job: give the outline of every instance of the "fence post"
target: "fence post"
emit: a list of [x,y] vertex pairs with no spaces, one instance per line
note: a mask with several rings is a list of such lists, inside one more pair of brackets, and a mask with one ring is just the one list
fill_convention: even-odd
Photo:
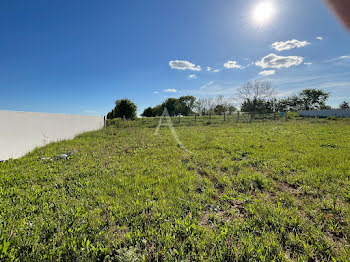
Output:
[[274,111],[273,119],[275,122],[276,118],[276,111]]
[[285,113],[285,121],[287,121],[287,110]]
[[211,121],[211,112],[209,112],[209,118]]
[[104,115],[104,127],[106,127],[106,117]]
[[240,111],[237,111],[237,124],[239,121],[240,115]]

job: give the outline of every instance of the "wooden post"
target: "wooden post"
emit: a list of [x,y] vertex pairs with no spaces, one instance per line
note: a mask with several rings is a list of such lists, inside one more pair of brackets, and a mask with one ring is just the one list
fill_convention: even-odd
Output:
[[274,120],[275,122],[276,118],[276,111],[274,111],[273,121]]
[[106,117],[104,115],[104,127],[106,127]]
[[237,124],[239,121],[240,115],[240,111],[237,111]]
[[287,112],[285,112],[285,121],[287,121]]
[[211,121],[211,112],[209,112],[209,118]]

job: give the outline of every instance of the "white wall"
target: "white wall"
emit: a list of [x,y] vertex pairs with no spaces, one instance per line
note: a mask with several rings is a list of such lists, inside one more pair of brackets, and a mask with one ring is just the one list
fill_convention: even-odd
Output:
[[96,130],[102,128],[104,124],[104,117],[59,114],[39,113],[28,112],[8,111],[0,111],[0,160],[6,160],[10,158],[17,158],[22,156],[29,152],[36,147],[44,145],[51,142],[66,139],[70,139],[79,134],[86,131]]
[[312,117],[350,117],[350,109],[331,109],[327,110],[315,110],[299,111],[299,113],[301,116]]

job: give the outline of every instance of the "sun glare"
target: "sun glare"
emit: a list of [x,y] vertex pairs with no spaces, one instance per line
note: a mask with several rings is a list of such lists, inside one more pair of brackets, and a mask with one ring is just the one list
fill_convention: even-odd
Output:
[[253,18],[256,23],[260,25],[262,25],[266,23],[271,20],[274,14],[275,10],[274,5],[270,2],[261,2],[263,3],[259,3],[255,8],[253,14]]

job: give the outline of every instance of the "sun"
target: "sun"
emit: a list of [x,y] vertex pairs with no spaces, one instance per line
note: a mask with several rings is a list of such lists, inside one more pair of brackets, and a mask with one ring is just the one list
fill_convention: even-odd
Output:
[[275,8],[273,4],[270,2],[260,2],[255,8],[253,14],[253,18],[256,24],[262,25],[265,24],[271,20],[275,12]]

